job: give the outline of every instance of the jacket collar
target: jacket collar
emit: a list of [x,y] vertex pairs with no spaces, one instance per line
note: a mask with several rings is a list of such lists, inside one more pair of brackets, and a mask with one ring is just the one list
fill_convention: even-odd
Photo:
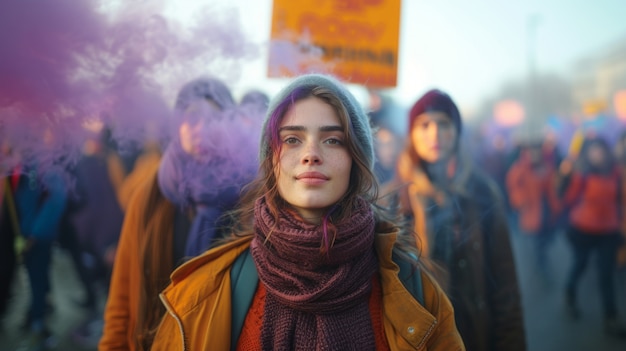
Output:
[[[391,324],[385,326],[386,332],[388,336],[392,335],[388,329],[392,326],[396,334],[400,336],[415,349],[419,349],[425,344],[435,328],[438,322],[435,316],[429,312],[426,308],[413,298],[411,294],[399,279],[399,267],[392,259],[393,250],[397,237],[398,233],[392,233],[388,234],[378,234],[376,237],[376,248],[380,264],[380,277],[383,288],[383,300],[385,319]],[[421,274],[420,269],[415,272]]]
[[214,248],[207,251],[203,254],[189,261],[182,265],[171,274],[171,283],[162,293],[162,300],[165,299],[168,309],[177,314],[182,315],[194,308],[198,305],[203,303],[206,298],[217,289],[219,289],[225,276],[229,274],[230,268],[240,254],[249,247],[252,237],[245,237],[223,245]]
[[[434,315],[413,298],[411,294],[404,286],[398,277],[399,267],[392,259],[393,251],[398,234],[393,232],[388,234],[377,234],[375,240],[375,248],[379,259],[381,284],[383,288],[383,298],[384,314],[387,321],[385,327],[388,337],[395,334],[400,336],[417,350],[427,341],[438,322]],[[250,246],[252,236],[239,239],[212,249],[184,264],[171,274],[172,283],[163,291],[166,301],[174,303],[171,306],[177,315],[182,315],[204,301],[207,295],[218,288],[225,274],[229,274],[230,268],[239,255]],[[206,279],[212,276],[216,279]]]

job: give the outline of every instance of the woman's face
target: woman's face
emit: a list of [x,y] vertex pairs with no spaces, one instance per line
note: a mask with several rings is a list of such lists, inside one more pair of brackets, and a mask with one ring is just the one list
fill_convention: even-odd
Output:
[[391,169],[394,167],[400,147],[400,143],[398,141],[398,137],[392,133],[389,129],[382,128],[377,132],[375,136],[376,140],[376,155],[380,164],[386,169]]
[[209,124],[208,121],[209,118],[215,118],[221,111],[218,105],[211,101],[207,100],[203,100],[193,104],[185,111],[184,120],[179,129],[179,135],[182,148],[186,153],[195,157],[200,157],[206,154],[208,150],[206,143],[211,141],[206,140],[207,129]]
[[338,202],[348,189],[352,164],[352,159],[346,145],[345,135],[336,111],[330,105],[315,97],[311,97],[298,101],[287,111],[279,126],[279,136],[281,147],[277,165],[274,170],[279,194],[288,203],[295,208],[304,219],[312,223],[319,223],[328,208]]
[[426,112],[416,117],[411,132],[411,140],[415,150],[419,158],[429,163],[434,163],[447,160],[451,157],[454,151],[457,137],[457,131],[451,119],[444,112]]

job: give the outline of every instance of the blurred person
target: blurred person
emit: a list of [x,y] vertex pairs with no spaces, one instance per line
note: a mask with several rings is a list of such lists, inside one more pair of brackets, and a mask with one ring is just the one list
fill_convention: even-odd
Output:
[[626,130],[623,130],[620,135],[615,145],[614,144],[614,149],[613,151],[615,155],[616,159],[620,166],[623,164],[626,164]]
[[395,167],[397,160],[397,158],[402,146],[402,138],[394,133],[393,131],[388,128],[383,127],[377,129],[374,134],[375,140],[375,144],[376,162],[374,168],[374,172],[381,184],[387,182],[392,179],[395,174]]
[[[19,176],[14,177],[10,164],[2,162],[0,165],[0,198],[0,324],[8,308],[10,302],[15,273],[18,264],[15,249],[15,245],[16,239],[21,237],[14,196]],[[3,162],[8,157],[11,152],[10,146],[6,140],[0,144],[0,158]]]
[[[626,130],[621,133],[616,144],[615,149],[616,159],[621,176],[622,175],[620,187],[621,193],[620,203],[621,207],[621,223],[620,230],[624,241],[626,242],[626,177],[623,175],[626,175]],[[622,284],[625,289],[624,291],[626,296],[626,245],[624,245],[618,249],[617,260],[618,269],[621,273]]]
[[368,114],[370,119],[374,134],[374,140],[376,160],[373,171],[382,185],[392,179],[395,173],[395,167],[398,155],[402,148],[403,142],[401,127],[398,126],[400,113],[397,105],[391,97],[387,96],[376,90],[369,89],[369,110]]
[[169,143],[157,167],[152,165],[143,171],[151,170],[144,182],[139,184],[128,204],[117,249],[108,299],[106,304],[103,336],[99,344],[99,350],[150,350],[153,332],[166,310],[159,300],[159,292],[168,285],[170,275],[177,266],[207,249],[212,242],[222,236],[221,229],[226,223],[222,215],[236,203],[241,186],[254,177],[255,137],[260,129],[252,125],[248,128],[241,128],[241,115],[233,112],[235,105],[228,87],[220,80],[213,78],[199,78],[184,85],[176,98],[175,111],[178,135]]
[[241,106],[254,106],[262,110],[262,111],[266,111],[268,107],[269,103],[269,97],[267,94],[260,90],[255,89],[251,89],[244,94],[239,104]]
[[71,257],[85,291],[84,299],[76,304],[95,313],[97,299],[96,286],[100,280],[107,287],[111,267],[104,262],[106,251],[114,247],[121,228],[122,218],[122,213],[116,197],[115,183],[119,183],[125,176],[125,172],[121,159],[113,149],[110,139],[110,134],[100,126],[97,130],[92,130],[93,134],[88,137],[83,146],[82,153],[75,166],[69,168],[67,172],[71,174],[74,183],[68,194],[66,209],[61,220],[61,228],[58,240],[61,246],[67,250]]
[[73,340],[82,346],[95,348],[102,334],[102,313],[98,305],[99,297],[107,298],[113,263],[107,258],[116,247],[123,221],[123,214],[116,195],[116,186],[120,185],[126,175],[127,171],[112,139],[109,129],[100,125],[84,143],[82,156],[72,170],[75,181],[75,186],[68,202],[67,210],[62,222],[63,245],[69,252],[84,290],[84,298],[76,304],[88,312],[84,320],[72,332]]
[[509,170],[510,163],[508,162],[509,154],[506,141],[505,136],[501,134],[497,134],[491,138],[485,136],[489,144],[484,146],[484,150],[480,162],[485,171],[496,183],[505,199],[507,198],[506,187],[506,175]]
[[381,91],[373,89],[368,89],[369,96],[368,113],[371,123],[375,130],[379,128],[384,128],[393,132],[394,134],[402,136],[406,132],[404,124],[404,116],[406,112],[404,107],[400,106],[398,102],[391,96]]
[[558,143],[558,136],[553,131],[549,131],[545,133],[543,142],[541,144],[542,155],[544,162],[545,162],[552,167],[558,168],[560,164],[563,160],[563,155]]
[[463,350],[463,344],[456,330],[451,305],[443,292],[430,276],[420,269],[412,245],[403,242],[411,238],[401,234],[394,223],[385,221],[375,205],[377,183],[373,171],[374,155],[372,135],[367,118],[352,95],[337,80],[321,75],[306,75],[295,79],[272,100],[265,120],[261,142],[259,176],[250,186],[234,216],[232,236],[216,247],[178,269],[172,276],[172,284],[160,295],[169,312],[159,326],[152,350],[364,350]]
[[[14,174],[14,196],[16,210],[19,221],[19,230],[25,241],[25,246],[20,254],[28,276],[31,300],[23,327],[30,333],[25,341],[26,348],[40,349],[49,343],[52,336],[45,320],[46,314],[49,304],[47,297],[51,289],[50,280],[50,269],[53,243],[58,235],[59,224],[66,205],[67,197],[66,183],[62,172],[54,167],[43,169],[31,162],[21,164]],[[52,132],[46,129],[44,142],[48,142]]]
[[620,231],[621,219],[621,200],[620,195],[621,177],[608,143],[599,137],[587,137],[582,143],[577,159],[570,157],[562,162],[559,170],[561,178],[560,191],[563,195],[563,202],[569,209],[567,236],[573,252],[573,260],[567,280],[566,289],[566,305],[571,318],[578,319],[581,314],[577,296],[578,284],[586,268],[592,252],[597,254],[598,286],[603,307],[604,319],[604,330],[608,335],[626,338],[626,327],[618,320],[615,293],[614,275],[616,264],[616,256],[618,248],[623,242]]
[[[106,259],[109,251],[114,249],[117,243],[123,220],[123,213],[116,196],[116,189],[123,181],[128,171],[114,145],[109,131],[105,129],[98,133],[93,139],[87,141],[83,149],[83,155],[76,166],[76,186],[79,198],[79,207],[73,215],[71,219],[77,230],[77,237],[84,254],[86,254],[91,262],[91,279],[100,279],[108,289],[108,284],[112,267],[107,264]],[[95,300],[95,296],[88,296],[84,304],[91,305]]]
[[[115,166],[109,171],[119,206],[123,213],[127,211],[130,200],[137,189],[141,188],[141,184],[152,177],[157,170],[159,166],[162,155],[162,147],[161,143],[153,138],[148,138],[134,157],[134,162],[129,166],[127,162],[123,162],[125,174],[121,179],[114,176],[120,173]],[[115,245],[108,248],[105,253],[104,260],[105,264],[111,271],[115,261],[117,246],[117,242]],[[108,165],[114,165],[118,162],[107,162]]]
[[462,123],[458,108],[447,93],[435,89],[427,92],[414,104],[409,114],[409,132],[407,146],[399,158],[397,176],[386,188],[386,193],[390,195],[392,203],[395,197],[400,213],[413,222],[417,246],[422,255],[434,262],[433,270],[437,272],[437,278],[449,296],[454,308],[456,324],[467,350],[525,350],[526,346],[523,316],[514,258],[511,247],[504,203],[497,187],[490,178],[473,167],[468,157],[463,154],[460,142]]
[[531,249],[535,258],[535,270],[546,285],[551,281],[550,265],[547,252],[550,245],[555,239],[556,233],[560,226],[562,207],[557,191],[557,171],[552,161],[543,157],[543,148],[541,143],[528,143],[522,149],[519,159],[513,164],[506,177],[506,183],[511,207],[516,211],[519,216],[518,225],[523,234],[532,241]]
[[241,99],[238,106],[238,110],[242,115],[242,124],[247,127],[254,126],[258,126],[260,122],[259,119],[262,118],[267,110],[269,102],[269,95],[259,90],[253,89],[246,92]]
[[501,131],[490,137],[486,130],[486,126],[482,126],[482,130],[476,138],[482,138],[479,140],[469,140],[470,143],[473,142],[478,144],[477,150],[472,150],[473,157],[471,161],[475,167],[480,169],[487,174],[490,178],[494,180],[502,197],[503,202],[505,206],[505,210],[511,230],[511,235],[517,237],[518,235],[517,214],[512,208],[510,204],[509,195],[506,184],[506,176],[512,165],[517,159],[516,144],[509,145],[507,138],[508,133]]
[[2,177],[0,188],[0,321],[5,314],[9,305],[15,272],[17,265],[17,260],[14,247],[15,243],[15,237],[19,235],[17,231],[17,218],[14,213],[14,201],[10,181],[8,177]]

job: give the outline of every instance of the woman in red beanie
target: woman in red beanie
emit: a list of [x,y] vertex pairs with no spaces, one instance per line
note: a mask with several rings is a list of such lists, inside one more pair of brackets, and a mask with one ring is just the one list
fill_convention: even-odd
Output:
[[396,179],[384,187],[391,199],[395,199],[401,214],[413,222],[417,244],[422,256],[428,257],[434,263],[439,281],[448,294],[455,310],[456,323],[467,349],[473,351],[504,350],[524,350],[526,346],[520,296],[509,235],[504,203],[494,183],[470,164],[469,157],[462,157],[460,142],[462,125],[458,109],[450,97],[442,91],[431,90],[418,100],[409,113],[409,133],[407,147],[399,157]]

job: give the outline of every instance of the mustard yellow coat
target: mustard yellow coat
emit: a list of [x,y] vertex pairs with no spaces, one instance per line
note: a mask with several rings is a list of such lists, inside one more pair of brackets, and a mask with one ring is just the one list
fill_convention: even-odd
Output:
[[[141,297],[141,242],[149,235],[148,231],[168,231],[173,232],[173,222],[175,207],[162,196],[158,196],[156,201],[154,195],[159,190],[156,177],[159,164],[158,159],[153,158],[148,162],[143,163],[133,171],[133,175],[129,176],[131,186],[125,186],[128,192],[127,196],[132,199],[126,202],[127,207],[117,249],[104,316],[103,335],[98,344],[98,351],[136,351],[135,329],[139,313],[138,309]],[[150,213],[148,223],[144,221],[149,203],[154,210]]]
[[[231,287],[230,270],[236,258],[249,247],[251,238],[247,237],[215,248],[179,267],[171,276],[172,282],[160,296],[168,312],[162,321],[152,346],[152,351],[197,350],[231,350]],[[399,267],[392,261],[392,251],[396,238],[396,234],[379,234],[375,242],[380,266],[380,278],[383,294],[384,328],[391,350],[465,350],[455,325],[453,309],[450,302],[442,290],[427,273],[422,272],[424,299],[425,307],[419,304],[398,278]]]

